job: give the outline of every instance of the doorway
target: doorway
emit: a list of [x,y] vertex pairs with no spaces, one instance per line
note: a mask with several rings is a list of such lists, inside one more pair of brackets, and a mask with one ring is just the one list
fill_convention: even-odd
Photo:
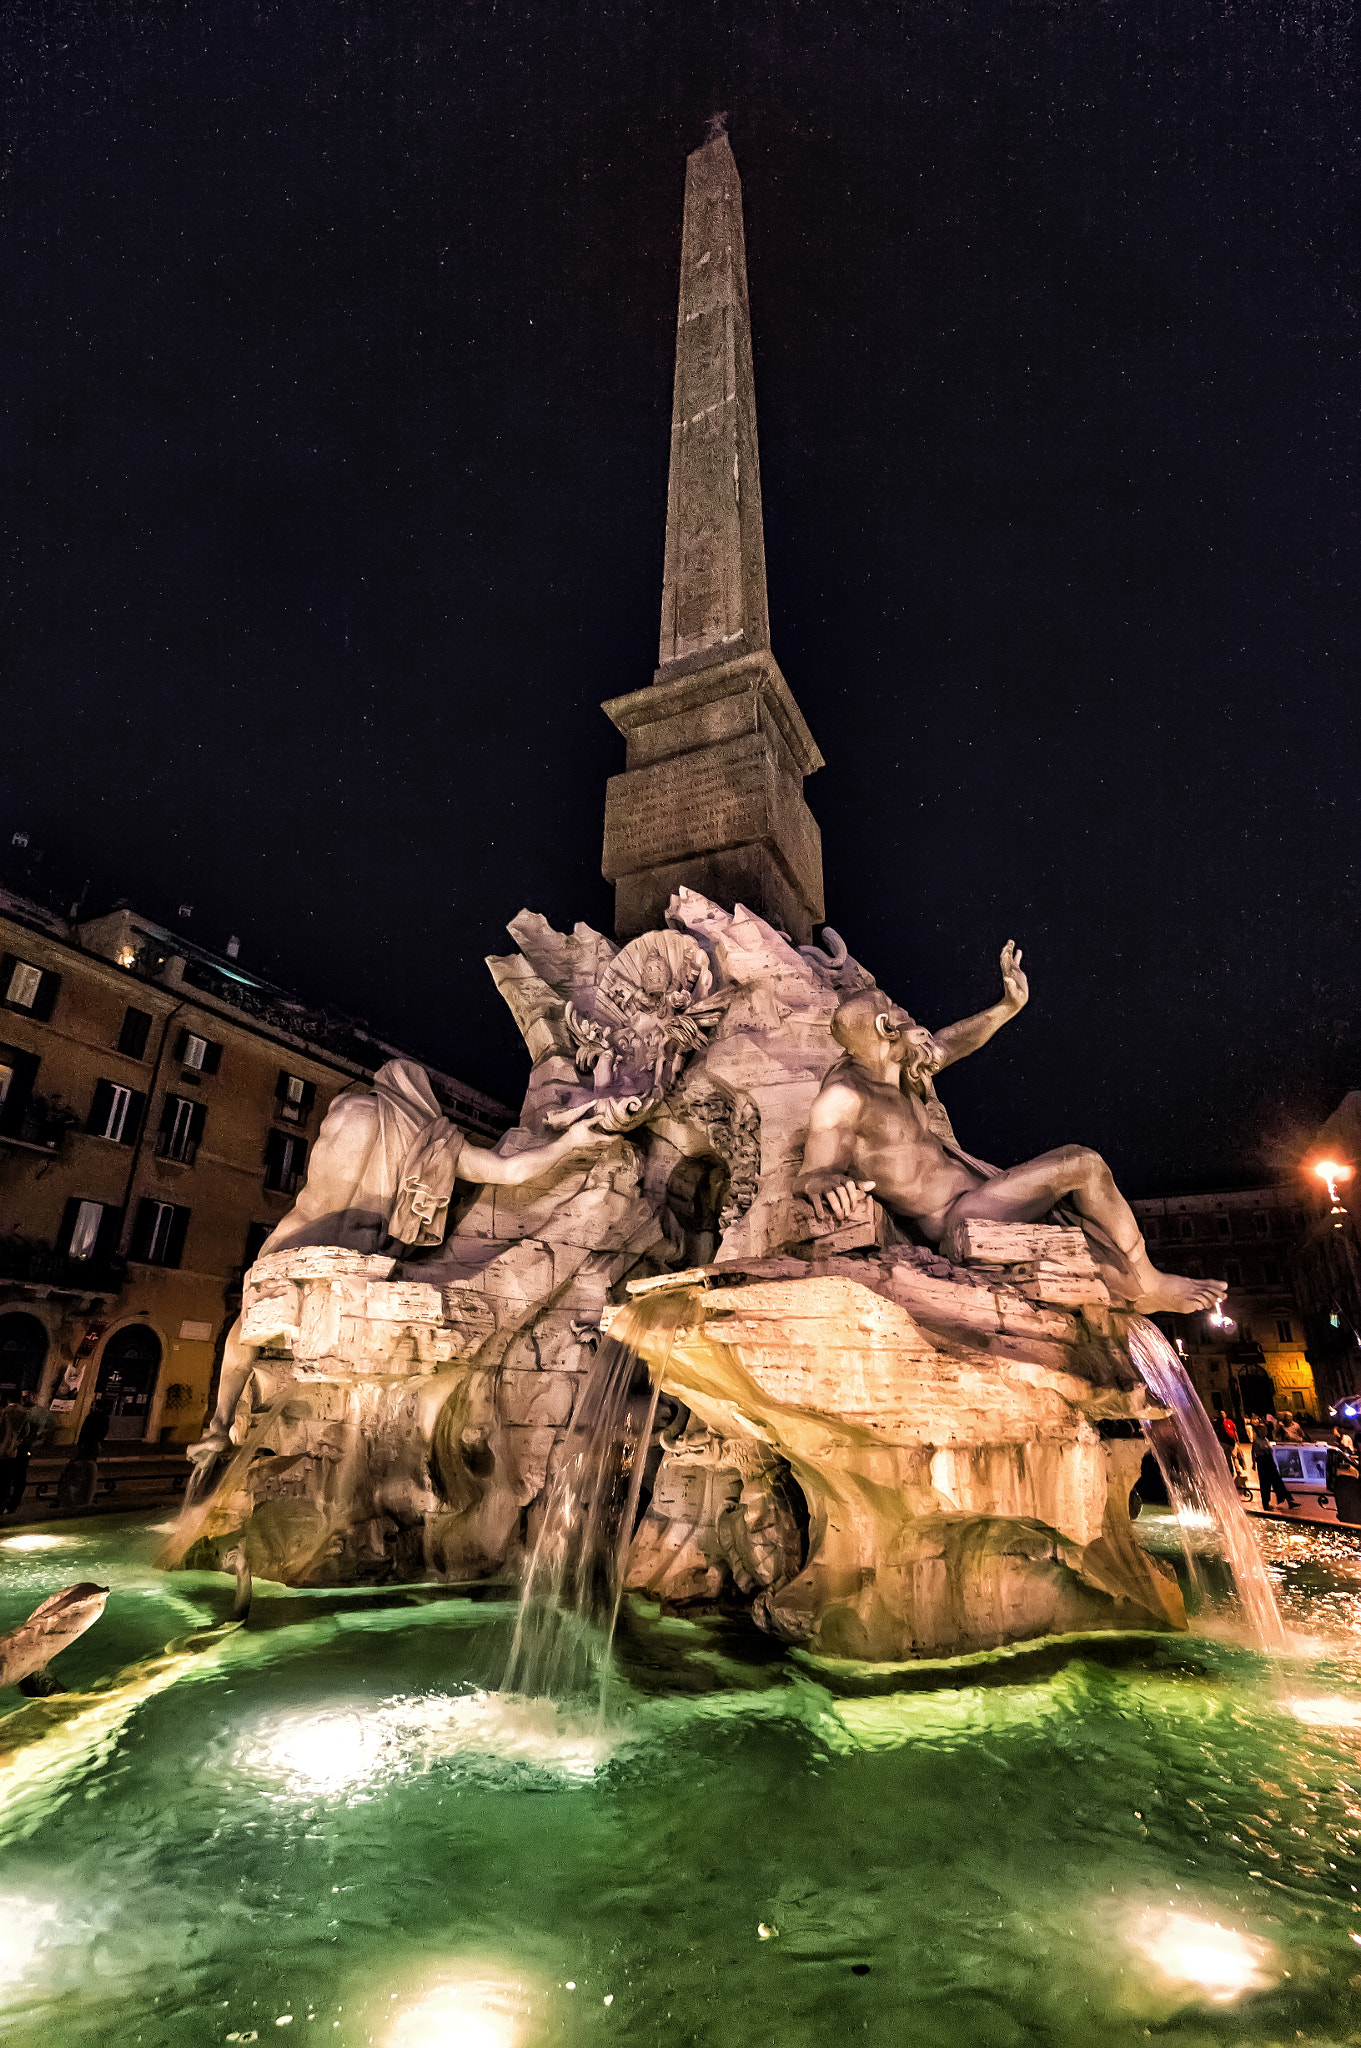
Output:
[[109,1417],[108,1440],[144,1438],[150,1409],[162,1358],[162,1345],[154,1331],[142,1324],[131,1324],[113,1333],[104,1347],[91,1411]]
[[22,1391],[29,1391],[36,1395],[48,1349],[48,1333],[42,1322],[31,1314],[20,1312],[0,1313],[0,1405],[15,1400]]

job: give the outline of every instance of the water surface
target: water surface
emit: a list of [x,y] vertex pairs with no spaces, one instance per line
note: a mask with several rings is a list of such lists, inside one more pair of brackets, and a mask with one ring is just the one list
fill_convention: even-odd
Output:
[[[60,1660],[72,1687],[125,1670],[99,1721],[18,1757],[0,1815],[0,2007],[8,2041],[111,2048],[283,2039],[395,2048],[531,2048],[542,2043],[1012,2048],[1012,2044],[1361,2042],[1361,1555],[1343,1539],[1268,1524],[1263,1534],[1293,1648],[1269,1661],[1240,1646],[1223,1614],[1202,1612],[1190,1637],[1130,1643],[1127,1663],[1082,1654],[1045,1675],[975,1667],[940,1691],[896,1690],[893,1675],[841,1679],[739,1628],[626,1609],[608,1731],[587,1698],[578,1711],[497,1694],[515,1616],[510,1598],[460,1599],[435,1588],[307,1594],[259,1585],[249,1627],[189,1654],[159,1692],[125,1669],[230,1613],[228,1578],[155,1572],[150,1518],[124,1517],[0,1537],[0,1629],[12,1626],[53,1590],[85,1577],[112,1585],[106,1617]],[[1151,1542],[1173,1549],[1166,1519],[1144,1516]]]

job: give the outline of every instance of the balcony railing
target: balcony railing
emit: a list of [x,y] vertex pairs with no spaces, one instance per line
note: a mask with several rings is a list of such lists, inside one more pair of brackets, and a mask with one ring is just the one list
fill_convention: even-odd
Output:
[[103,1258],[78,1260],[15,1234],[0,1238],[0,1280],[57,1288],[74,1293],[97,1293],[116,1294],[122,1286],[125,1269],[124,1261],[116,1255]]

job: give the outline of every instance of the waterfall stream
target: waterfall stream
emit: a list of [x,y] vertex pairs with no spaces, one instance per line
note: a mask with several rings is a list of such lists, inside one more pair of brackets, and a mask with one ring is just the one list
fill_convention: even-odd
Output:
[[1170,1418],[1144,1423],[1145,1436],[1162,1472],[1170,1503],[1178,1519],[1188,1568],[1194,1581],[1205,1591],[1189,1532],[1197,1525],[1216,1528],[1245,1618],[1260,1649],[1274,1652],[1285,1648],[1285,1634],[1272,1585],[1213,1427],[1177,1350],[1151,1321],[1140,1316],[1131,1323],[1128,1338],[1131,1355],[1152,1395],[1170,1412]]
[[[524,1575],[520,1607],[501,1690],[560,1699],[597,1689],[603,1720],[613,1644],[664,1365],[677,1329],[694,1314],[690,1290],[664,1290],[622,1308],[601,1344],[582,1391],[549,1490],[538,1535]],[[656,1363],[651,1373],[642,1353],[647,1339]]]

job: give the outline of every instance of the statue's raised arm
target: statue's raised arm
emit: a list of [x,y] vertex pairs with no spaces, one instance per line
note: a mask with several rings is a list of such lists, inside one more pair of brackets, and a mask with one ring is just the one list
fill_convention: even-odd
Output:
[[821,1214],[822,1203],[844,1218],[868,1187],[889,1211],[915,1224],[929,1241],[940,1245],[954,1223],[971,1218],[1020,1223],[1040,1221],[1059,1210],[1081,1226],[1114,1298],[1145,1313],[1163,1310],[1184,1314],[1211,1307],[1225,1292],[1225,1282],[1166,1275],[1152,1265],[1133,1214],[1098,1152],[1069,1144],[999,1173],[960,1149],[934,1089],[933,1074],[985,1043],[1029,999],[1019,951],[1009,941],[1001,955],[1004,995],[992,1008],[933,1035],[877,988],[859,991],[838,1007],[830,1028],[845,1055],[829,1070],[813,1107],[798,1188]]
[[1022,954],[1013,941],[1008,940],[1001,951],[1000,964],[1003,986],[1003,997],[988,1009],[936,1032],[933,1037],[942,1055],[933,1070],[938,1071],[977,1050],[991,1038],[999,1028],[1022,1009],[1029,1000],[1028,979],[1021,967]]

